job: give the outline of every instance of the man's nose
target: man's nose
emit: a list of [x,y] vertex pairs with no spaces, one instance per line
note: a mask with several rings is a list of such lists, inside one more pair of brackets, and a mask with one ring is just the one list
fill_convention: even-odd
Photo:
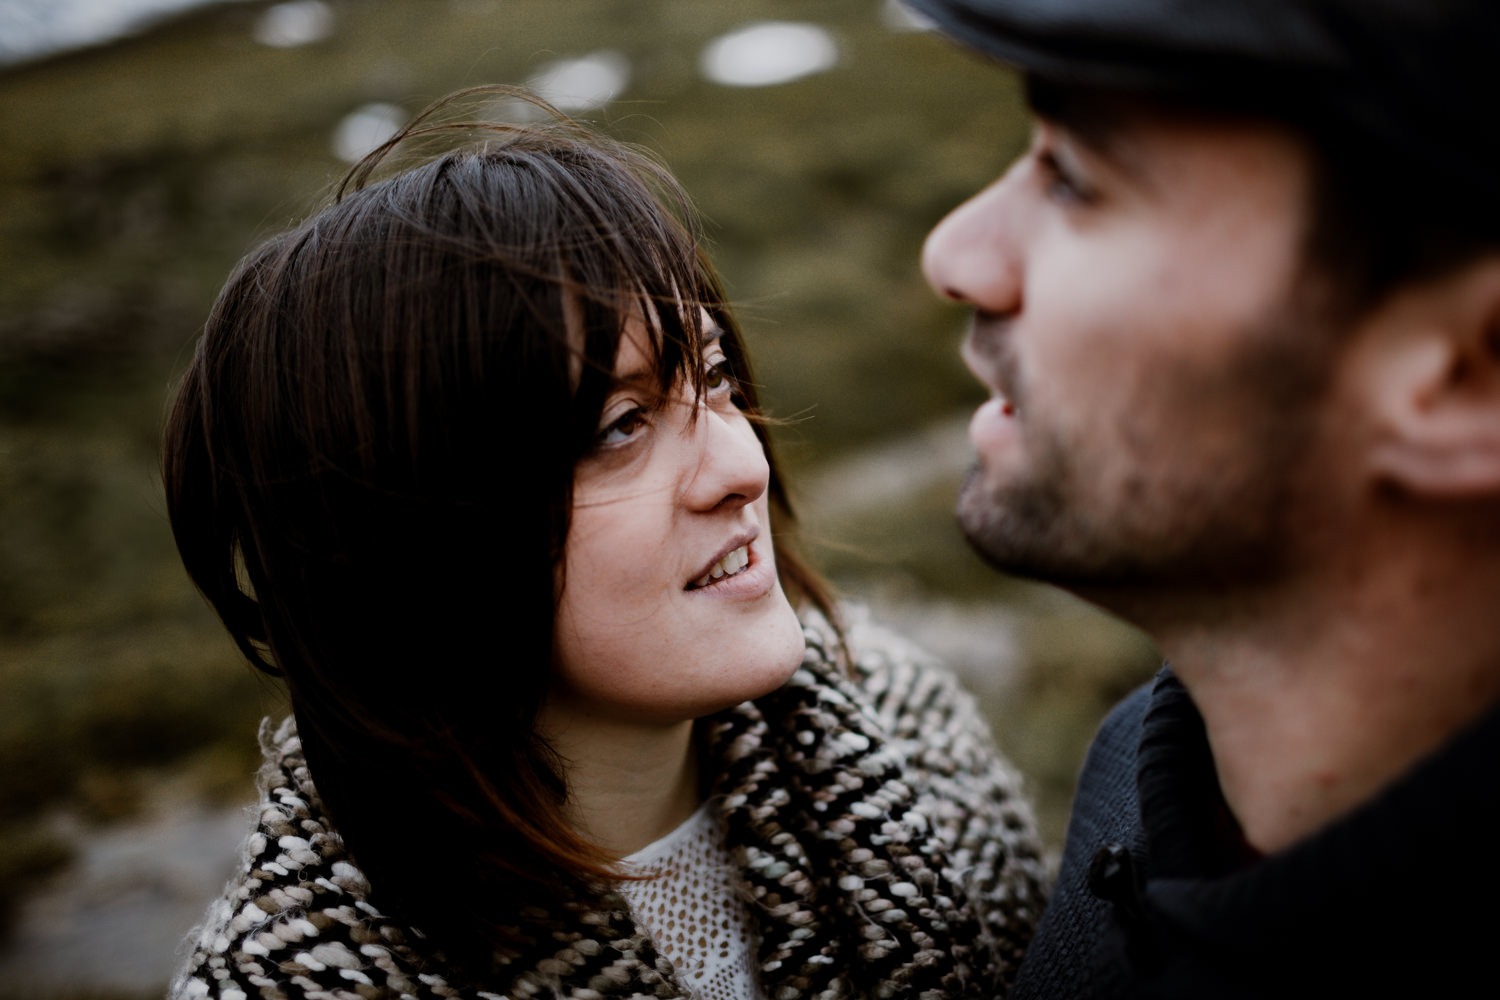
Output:
[[994,314],[1009,314],[1019,308],[1022,288],[1021,258],[1018,252],[1019,207],[1013,194],[1017,179],[1015,169],[954,209],[929,234],[922,250],[922,268],[927,281],[940,296]]

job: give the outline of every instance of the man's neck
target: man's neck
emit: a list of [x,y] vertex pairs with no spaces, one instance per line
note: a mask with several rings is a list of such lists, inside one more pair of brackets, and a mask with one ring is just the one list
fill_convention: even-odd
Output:
[[1255,600],[1255,614],[1221,615],[1210,626],[1182,624],[1157,633],[1157,640],[1203,714],[1223,791],[1250,844],[1265,852],[1282,849],[1366,801],[1457,732],[1500,702],[1500,635],[1495,604],[1500,582],[1473,579],[1473,563],[1436,558],[1404,564],[1407,573],[1367,568],[1361,575],[1311,581],[1306,590]]

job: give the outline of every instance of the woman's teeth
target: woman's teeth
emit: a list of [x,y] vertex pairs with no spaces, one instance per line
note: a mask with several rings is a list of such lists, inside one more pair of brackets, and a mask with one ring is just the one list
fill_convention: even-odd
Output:
[[705,576],[693,582],[689,589],[696,589],[707,586],[713,581],[737,574],[747,566],[749,561],[747,546],[741,546],[728,553],[717,562]]

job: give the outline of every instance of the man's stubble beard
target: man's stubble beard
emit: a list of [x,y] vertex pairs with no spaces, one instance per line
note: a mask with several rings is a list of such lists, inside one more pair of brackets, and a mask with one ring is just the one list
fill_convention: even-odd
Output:
[[[1243,348],[1219,367],[1236,378],[1205,384],[1205,397],[1232,385],[1243,402],[1244,418],[1236,460],[1210,468],[1172,462],[1171,441],[1143,442],[1124,429],[1116,441],[1131,470],[1106,497],[1090,489],[1092,469],[1082,463],[1090,453],[1024,422],[1019,429],[1030,460],[1026,477],[990,485],[981,466],[972,467],[960,491],[956,516],[971,547],[991,566],[1010,575],[1056,585],[1104,605],[1129,607],[1137,596],[1195,588],[1260,585],[1278,578],[1292,557],[1307,502],[1305,469],[1312,428],[1331,376],[1333,351],[1327,329],[1294,301],[1241,336]],[[1027,419],[1026,397],[1014,399],[1018,420]]]

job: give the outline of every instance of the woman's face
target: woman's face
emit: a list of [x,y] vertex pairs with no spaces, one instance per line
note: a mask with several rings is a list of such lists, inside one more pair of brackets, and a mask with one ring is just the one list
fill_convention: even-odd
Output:
[[707,317],[702,360],[708,389],[695,406],[692,385],[677,385],[663,399],[644,322],[627,327],[615,364],[614,387],[605,403],[595,447],[575,468],[573,513],[565,551],[565,574],[556,623],[557,660],[549,708],[600,721],[665,725],[699,717],[777,689],[800,664],[804,644],[800,626],[780,584],[774,563],[767,491],[769,471],[764,451],[744,413],[733,403],[729,377],[718,372],[726,356]]

